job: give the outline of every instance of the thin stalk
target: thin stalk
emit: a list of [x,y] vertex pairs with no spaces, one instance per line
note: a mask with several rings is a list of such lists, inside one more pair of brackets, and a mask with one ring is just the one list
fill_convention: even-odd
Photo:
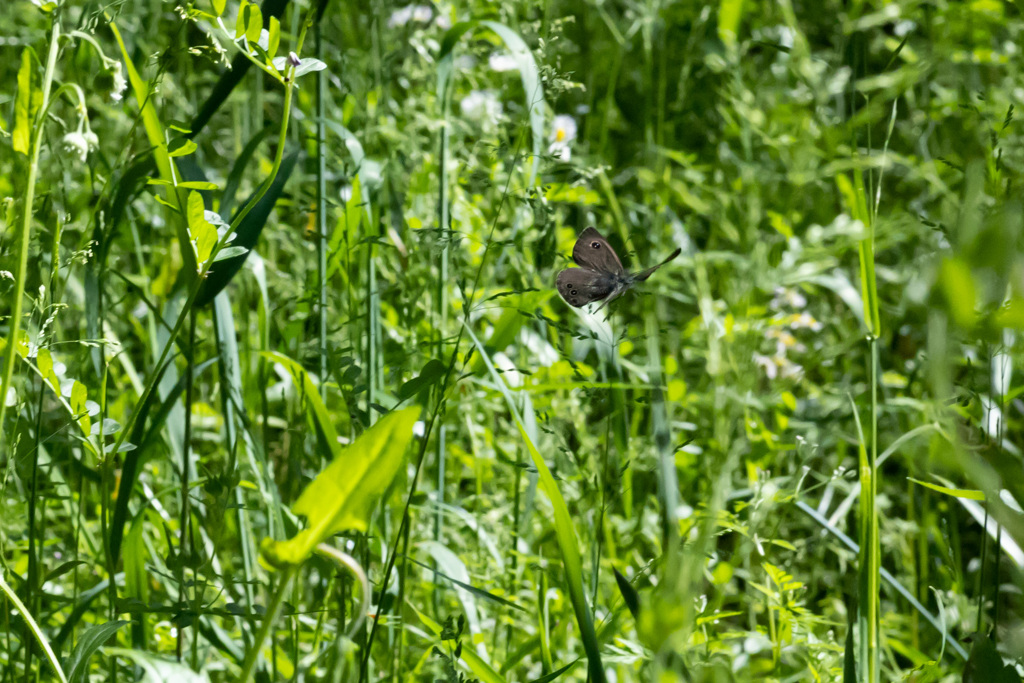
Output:
[[[448,177],[447,170],[450,139],[450,118],[451,86],[439,93],[442,99],[442,122],[439,139],[439,178],[437,212],[438,227],[437,236],[441,246],[439,273],[434,294],[435,312],[435,323],[434,328],[437,332],[437,357],[443,357],[447,325],[449,262],[450,258]],[[446,460],[446,441],[445,426],[442,422],[438,429],[438,437],[436,441],[435,457],[437,469],[435,487],[435,503],[436,507],[433,531],[433,540],[442,544],[443,524],[443,506],[445,502]],[[433,604],[436,614],[440,611],[440,591],[434,590],[433,595]],[[433,586],[441,586],[442,582],[435,570],[433,577]],[[432,560],[433,568],[437,567],[436,560]]]
[[45,123],[49,112],[50,100],[49,95],[55,69],[61,31],[59,22],[54,21],[50,41],[50,46],[41,89],[42,99],[36,118],[29,150],[30,159],[22,211],[22,218],[17,237],[18,254],[9,331],[4,352],[2,376],[0,380],[0,446],[4,443],[4,427],[7,403],[6,399],[13,373],[14,359],[21,329],[24,296],[26,283],[35,187],[39,164],[39,157]]
[[296,567],[289,566],[284,571],[268,606],[254,643],[247,653],[242,666],[242,671],[238,679],[239,683],[247,683],[252,679],[255,667],[264,643],[273,627],[292,580],[297,571]]
[[[28,507],[28,575],[25,594],[27,606],[35,612],[39,613],[37,590],[39,586],[39,558],[36,517],[37,509],[39,460],[40,452],[40,437],[42,425],[42,416],[44,389],[43,381],[39,382],[36,410],[36,418]],[[26,623],[25,644],[25,667],[24,671],[27,683],[31,680],[31,664],[34,653],[34,644],[29,635],[29,629]]]
[[[179,525],[178,569],[177,573],[179,601],[183,608],[187,600],[187,590],[185,582],[185,568],[191,559],[191,554],[188,539],[188,532],[190,521],[190,504],[189,481],[191,461],[190,448],[192,425],[191,419],[194,382],[194,373],[196,312],[192,311],[189,317],[188,347],[191,355],[187,360],[185,398],[184,433],[182,443],[181,466],[181,507]],[[178,662],[182,661],[183,649],[183,628],[178,628],[176,642]]]
[[[316,89],[315,93],[317,118],[316,127],[316,143],[317,165],[316,183],[317,225],[318,238],[317,245],[317,275],[319,326],[320,389],[322,401],[326,402],[328,369],[327,360],[327,287],[326,280],[328,241],[327,226],[326,187],[326,85],[327,71],[322,70],[317,73]],[[324,51],[321,33],[321,22],[318,18],[314,26],[315,45],[317,58],[323,61]]]

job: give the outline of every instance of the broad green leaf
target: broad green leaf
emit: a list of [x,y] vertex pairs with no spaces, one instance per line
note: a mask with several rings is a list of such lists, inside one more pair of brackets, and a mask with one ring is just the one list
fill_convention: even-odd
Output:
[[294,513],[307,517],[307,527],[288,541],[264,540],[260,550],[267,561],[277,566],[302,564],[317,545],[336,533],[348,530],[366,531],[371,510],[399,470],[406,450],[413,438],[413,426],[421,412],[419,406],[388,413],[346,448],[338,450],[336,457],[306,488],[292,508]]
[[84,683],[88,681],[89,661],[93,654],[122,627],[130,622],[122,620],[117,620],[99,624],[95,624],[86,629],[79,638],[72,654],[67,663],[69,683]]
[[226,0],[211,0],[211,4],[214,11],[214,14],[218,17],[222,16],[226,6]]
[[17,93],[15,103],[15,123],[12,135],[12,145],[15,152],[27,155],[29,151],[31,135],[32,66],[31,49],[27,47],[22,50],[22,56],[17,78]]

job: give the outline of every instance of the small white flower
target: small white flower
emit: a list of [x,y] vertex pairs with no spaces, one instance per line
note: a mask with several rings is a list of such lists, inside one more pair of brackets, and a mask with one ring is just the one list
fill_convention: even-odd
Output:
[[421,23],[429,23],[433,16],[433,11],[431,7],[426,5],[417,5],[412,8],[412,20]]
[[89,149],[89,145],[88,141],[83,133],[77,131],[66,134],[62,139],[62,148],[65,152],[83,162],[86,160]]
[[127,87],[127,82],[123,74],[122,62],[116,61],[113,66],[113,83],[110,95],[111,99],[116,102],[122,100],[123,94]]
[[823,324],[807,312],[803,312],[795,317],[790,324],[791,329],[800,329],[805,328],[814,331],[819,331],[823,328]]
[[783,287],[779,287],[774,291],[774,296],[770,303],[771,309],[780,310],[784,305],[798,310],[803,309],[807,304],[807,300],[799,290],[793,288]]
[[393,28],[406,25],[412,17],[413,13],[413,6],[406,6],[392,12],[388,21],[388,27]]
[[767,378],[771,380],[776,378],[778,374],[778,367],[773,358],[761,354],[755,353],[753,356],[753,361],[763,369]]
[[486,90],[474,90],[461,100],[460,107],[463,116],[469,119],[486,123],[495,123],[503,113],[503,108],[494,91]]
[[497,72],[513,71],[517,69],[518,65],[516,60],[510,53],[494,53],[490,55],[488,62],[491,69]]
[[549,153],[562,161],[569,161],[571,154],[570,143],[576,139],[577,131],[577,125],[575,119],[568,115],[558,115],[554,117],[551,134],[549,135],[550,143],[548,150]]
[[432,7],[428,5],[408,5],[392,12],[388,21],[388,26],[392,28],[404,26],[411,21],[416,23],[425,24],[429,23],[434,17],[434,12]]
[[339,198],[347,204],[351,199],[353,195],[353,190],[352,185],[346,184],[339,189]]
[[442,14],[438,14],[435,19],[435,25],[442,30],[447,30],[451,28],[452,24],[451,20],[448,15]]

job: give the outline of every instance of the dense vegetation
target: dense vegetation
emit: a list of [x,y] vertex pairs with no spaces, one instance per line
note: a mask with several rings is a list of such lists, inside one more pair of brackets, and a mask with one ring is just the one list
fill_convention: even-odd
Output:
[[[1,4],[0,352],[0,681],[487,681],[1019,681],[1024,668],[1024,443],[1024,343],[1024,137],[1014,112],[1024,104],[1024,4],[996,0],[614,1],[343,3],[338,0],[178,1],[13,0]],[[569,307],[553,287],[584,227],[600,229],[631,271],[657,263],[678,247],[683,255],[599,311]]]

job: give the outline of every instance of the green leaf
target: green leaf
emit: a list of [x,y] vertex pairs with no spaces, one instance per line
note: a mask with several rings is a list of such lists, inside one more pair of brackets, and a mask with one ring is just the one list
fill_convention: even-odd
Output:
[[727,48],[731,49],[735,48],[736,44],[738,31],[743,12],[743,0],[720,0],[718,16],[718,37]]
[[975,633],[969,659],[965,665],[962,679],[963,683],[1020,683],[1021,679],[1013,666],[1004,663],[991,636]]
[[[236,228],[232,245],[237,247],[254,248],[272,210],[283,192],[284,187],[295,167],[298,156],[297,150],[285,157],[270,187],[266,192],[243,218]],[[217,294],[224,289],[231,280],[240,270],[248,256],[248,252],[230,258],[211,272],[202,284],[194,306],[200,307],[210,303]]]
[[956,489],[925,482],[908,476],[908,480],[930,489],[953,497],[979,501],[985,501],[986,497],[984,492],[979,490],[963,489]]
[[387,414],[346,448],[341,449],[334,440],[337,455],[331,463],[308,485],[292,508],[294,514],[306,516],[308,526],[288,541],[264,540],[261,550],[264,557],[272,566],[299,565],[311,554],[315,546],[334,534],[348,530],[366,531],[371,510],[397,473],[404,459],[404,454],[413,437],[413,426],[421,412],[418,406]]
[[532,680],[528,683],[549,683],[557,679],[576,665],[579,660],[574,660],[568,664],[548,674]]
[[[158,98],[151,96],[150,84],[142,79],[136,68],[115,21],[108,25],[118,44],[125,64],[125,68],[134,97],[139,104],[142,121],[148,140],[153,149],[153,157],[160,178],[165,181],[172,182],[180,176],[173,167],[174,163],[166,149],[167,132],[156,110],[155,102]],[[180,254],[186,268],[196,268],[194,251],[190,248],[187,227],[181,221],[175,221],[175,230],[179,245]],[[164,199],[168,205],[180,213],[183,209],[184,196],[179,196],[179,189],[171,186],[166,186]]]
[[226,6],[226,0],[211,0],[211,4],[214,11],[214,14],[218,17],[222,16]]
[[618,569],[613,569],[617,585],[627,607],[635,620],[639,618],[640,610],[640,600],[639,595],[635,588],[626,577],[621,574]]
[[60,394],[60,382],[54,371],[51,353],[48,349],[43,348],[38,351],[36,360],[39,371],[42,376],[48,383],[55,393]]
[[183,139],[175,143],[173,149],[169,149],[169,157],[180,157],[190,155],[198,149],[197,144],[188,139]]
[[258,5],[254,4],[246,5],[245,35],[248,42],[253,45],[257,44],[260,38],[263,26],[262,13]]
[[237,246],[231,246],[220,250],[214,259],[214,263],[227,259],[248,253],[249,249],[245,247]]
[[415,395],[424,389],[433,385],[447,373],[447,365],[436,359],[430,359],[422,369],[419,375],[404,383],[398,391],[398,395],[399,399],[404,400]]
[[5,569],[0,565],[0,591],[13,606],[15,611],[20,614],[22,618],[28,626],[34,638],[38,643],[61,683],[68,683],[65,675],[49,642],[30,612],[13,589],[6,581],[4,577]]
[[12,144],[15,152],[28,155],[31,139],[32,60],[30,47],[22,50],[22,57],[17,77],[17,93],[15,103],[15,123],[12,135]]
[[217,190],[218,186],[214,183],[206,181],[185,181],[177,184],[178,188],[193,190]]
[[[460,655],[461,660],[467,665],[472,673],[483,683],[505,683],[505,678],[489,664],[485,661],[470,648],[462,648]],[[441,624],[434,621],[428,616],[418,610],[412,603],[408,601],[407,606],[413,610],[427,629],[436,637],[440,638],[444,629]]]
[[188,667],[175,661],[164,659],[146,651],[122,648],[105,648],[105,652],[111,655],[130,659],[140,666],[147,676],[146,683],[209,683],[209,676],[204,672],[195,672]]
[[333,460],[338,457],[341,447],[336,429],[330,414],[320,397],[318,389],[304,369],[292,359],[282,354],[274,352],[263,352],[262,355],[272,362],[278,363],[288,370],[306,408],[317,434],[318,444],[322,453],[328,456]]
[[67,664],[69,683],[84,683],[88,680],[89,666],[89,660],[95,652],[121,628],[130,622],[122,620],[118,620],[90,626],[82,633]]
[[426,569],[431,570],[434,574],[467,591],[478,597],[523,612],[527,612],[524,607],[501,596],[493,594],[483,589],[451,577],[437,569],[417,560],[411,556],[407,556],[406,559]]
[[206,219],[204,201],[201,194],[195,190],[188,195],[186,212],[189,234],[197,261],[197,266],[201,268],[209,259],[218,240],[216,228]]
[[277,17],[271,16],[269,20],[268,37],[268,45],[267,54],[271,59],[275,56],[280,43],[280,23]]
[[978,299],[977,288],[970,266],[963,260],[959,258],[947,258],[942,261],[938,277],[942,292],[946,300],[951,318],[960,327],[967,329],[973,328],[977,318],[976,308]]
[[246,34],[246,23],[247,17],[246,10],[249,4],[248,0],[241,0],[240,3],[238,13],[236,20],[236,27],[235,40],[239,39]]
[[74,379],[69,398],[69,403],[72,413],[77,416],[77,420],[82,430],[83,434],[87,435],[91,434],[91,421],[86,404],[87,396],[87,390],[84,384]]

